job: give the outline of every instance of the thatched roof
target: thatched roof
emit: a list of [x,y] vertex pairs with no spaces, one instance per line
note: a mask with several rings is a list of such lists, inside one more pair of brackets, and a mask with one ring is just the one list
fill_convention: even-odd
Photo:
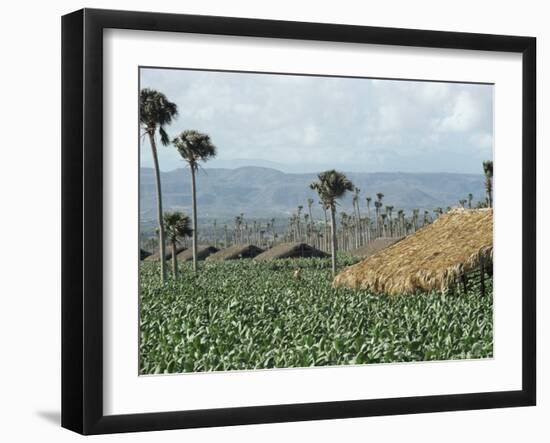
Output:
[[[144,259],[146,261],[158,261],[160,256],[160,251],[158,251],[152,254],[151,254]],[[172,257],[172,250],[171,245],[167,245],[165,249],[165,260],[170,260]],[[181,246],[177,246],[176,249],[176,254],[179,254],[186,249],[185,247]]]
[[454,284],[461,275],[478,267],[482,261],[492,260],[493,242],[493,209],[456,209],[443,215],[431,224],[395,244],[344,270],[337,275],[332,283],[334,287],[342,286],[354,288],[365,288],[377,293],[384,293],[392,295],[412,293],[418,291],[445,290]]
[[326,257],[328,254],[309,245],[304,243],[294,242],[289,243],[281,243],[262,253],[255,257],[255,260],[265,260],[289,258],[304,257]]
[[151,252],[149,252],[145,250],[140,248],[140,260],[143,260],[151,255]]
[[207,258],[207,261],[224,260],[228,260],[244,258],[252,258],[258,256],[264,250],[253,245],[234,245],[227,248],[223,249]]
[[384,237],[382,238],[378,238],[372,241],[367,245],[357,248],[351,250],[347,253],[356,257],[366,258],[377,253],[382,250],[385,249],[403,239],[405,237],[397,237],[393,238],[389,237]]
[[[204,260],[212,254],[216,253],[219,249],[213,246],[207,245],[197,245],[197,260]],[[177,255],[177,259],[183,261],[189,261],[193,259],[193,251],[191,247],[181,252]]]

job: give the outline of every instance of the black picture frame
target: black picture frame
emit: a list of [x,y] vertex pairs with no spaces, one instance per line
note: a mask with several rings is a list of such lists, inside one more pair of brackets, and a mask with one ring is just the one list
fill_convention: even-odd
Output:
[[[536,404],[536,38],[526,37],[371,27],[207,16],[83,9],[64,16],[62,20],[62,426],[82,434],[95,434],[294,421],[525,406]],[[108,28],[324,41],[507,52],[522,54],[523,83],[522,112],[523,253],[522,262],[522,389],[516,391],[475,393],[299,404],[289,404],[107,416],[103,414],[102,271],[103,260],[102,213],[103,135],[102,120],[103,30]]]

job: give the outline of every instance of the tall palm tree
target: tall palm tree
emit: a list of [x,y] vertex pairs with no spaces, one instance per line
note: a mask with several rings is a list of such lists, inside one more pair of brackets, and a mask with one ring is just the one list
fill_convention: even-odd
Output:
[[415,208],[414,210],[413,208],[413,214],[412,221],[413,233],[414,231],[415,233],[418,228],[418,223],[419,209]]
[[493,176],[493,161],[483,161],[483,168],[485,176],[485,183],[487,198],[487,204],[490,209],[493,203],[493,192],[492,188]]
[[404,211],[403,209],[399,209],[397,212],[397,225],[398,223],[397,230],[397,235],[399,236],[403,235],[403,231],[405,226],[404,217]]
[[468,195],[468,208],[471,209],[472,209],[472,205],[473,195],[474,194],[470,193]]
[[382,226],[382,236],[385,237],[387,236],[386,231],[386,223],[387,213],[383,213],[381,214]]
[[297,207],[297,229],[298,241],[302,241],[302,237],[301,218],[301,212],[303,208],[302,204]]
[[388,218],[389,234],[390,238],[393,234],[393,225],[392,212],[394,207],[391,205],[387,205],[386,208],[386,213]]
[[315,201],[311,198],[308,198],[307,202],[308,206],[309,218],[309,229],[311,238],[313,241],[314,231],[314,220],[312,214],[312,206],[314,202]]
[[370,227],[371,217],[370,204],[372,200],[372,199],[369,195],[367,198],[366,196],[367,208],[367,218],[368,222],[367,223],[367,227],[366,231],[367,233],[366,238],[366,242],[369,242],[370,240]]
[[324,218],[323,237],[324,235],[324,250],[328,252],[328,236],[329,238],[328,230],[328,226],[327,207],[322,203],[324,202],[320,201],[319,202],[323,210]]
[[335,275],[336,271],[336,254],[337,250],[336,227],[336,208],[337,200],[343,197],[347,191],[352,191],[354,187],[352,182],[342,173],[335,170],[328,170],[318,174],[318,180],[311,183],[310,188],[317,192],[325,208],[330,209],[331,223],[331,229],[332,239],[331,244],[332,266],[332,274]]
[[217,248],[218,241],[217,232],[217,221],[215,218],[213,223],[214,241],[214,247]]
[[375,202],[376,217],[377,235],[380,236],[380,231],[381,233],[380,226],[380,209],[383,207],[382,200],[385,194],[381,193],[377,193],[376,195],[377,199]]
[[180,238],[191,236],[193,232],[191,228],[189,217],[181,212],[173,212],[165,213],[163,218],[167,239],[171,246],[172,258],[172,270],[174,281],[177,277],[177,244]]
[[157,214],[157,228],[159,240],[160,254],[161,281],[164,282],[166,278],[165,259],[165,244],[163,222],[162,195],[159,166],[155,136],[158,128],[161,142],[165,146],[169,144],[169,137],[165,130],[165,126],[170,124],[177,115],[177,105],[169,101],[164,94],[152,89],[145,88],[140,91],[139,110],[139,115],[140,125],[149,139],[154,164],[156,184]]
[[361,246],[361,229],[359,201],[359,197],[360,189],[356,187],[354,189],[354,193],[352,201],[353,202],[355,221],[355,247],[357,248]]
[[196,189],[196,174],[200,162],[205,162],[216,156],[216,148],[208,135],[194,130],[185,130],[178,137],[174,138],[173,143],[181,156],[189,165],[191,173],[192,195],[193,241],[192,245],[193,251],[193,271],[197,272],[197,212]]
[[370,208],[370,204],[372,200],[372,198],[370,197],[366,197],[367,205],[367,217],[369,218],[371,217]]

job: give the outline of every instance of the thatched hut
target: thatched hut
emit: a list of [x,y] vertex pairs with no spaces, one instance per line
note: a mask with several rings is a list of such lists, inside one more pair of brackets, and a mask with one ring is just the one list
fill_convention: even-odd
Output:
[[[158,251],[152,254],[143,259],[146,261],[158,261],[160,256],[160,251]],[[172,257],[172,249],[171,245],[167,245],[165,249],[165,260],[170,260]],[[180,253],[186,249],[185,247],[181,246],[177,246],[176,249],[176,255],[180,254]]]
[[434,222],[391,246],[344,270],[337,275],[333,282],[333,287],[365,288],[377,293],[384,293],[392,295],[413,293],[417,291],[446,290],[456,285],[459,279],[467,273],[482,266],[488,266],[492,262],[493,244],[493,209],[455,209],[441,216]]
[[210,255],[207,259],[207,261],[230,260],[236,259],[247,258],[253,258],[262,253],[264,249],[249,244],[244,245],[234,245],[227,248],[221,250],[214,254]]
[[348,253],[351,255],[356,257],[367,258],[391,246],[404,238],[404,237],[384,237],[375,239],[364,246],[350,250]]
[[[197,245],[197,260],[204,260],[211,255],[219,251],[219,249],[213,246],[207,245]],[[177,255],[177,261],[191,261],[193,258],[193,251],[192,247],[191,247],[181,252]]]
[[314,257],[327,257],[328,254],[305,243],[293,242],[288,243],[281,243],[262,253],[255,257],[255,260],[266,260],[290,258],[307,257],[307,258]]

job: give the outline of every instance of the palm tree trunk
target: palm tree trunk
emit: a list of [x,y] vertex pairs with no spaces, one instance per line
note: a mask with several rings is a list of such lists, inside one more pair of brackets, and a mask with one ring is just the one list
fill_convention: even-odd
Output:
[[197,214],[196,193],[196,189],[195,168],[191,165],[192,192],[192,217],[193,227],[192,225],[193,232],[192,239],[193,259],[193,263],[192,267],[194,272],[198,271],[197,270]]
[[166,280],[165,257],[165,246],[163,222],[162,194],[159,165],[155,139],[153,133],[149,132],[149,137],[152,153],[154,163],[157,197],[157,217],[159,241],[159,254],[161,274],[161,280],[163,284]]
[[324,227],[324,250],[327,251],[328,251],[328,239],[329,235],[327,227],[328,223],[327,211],[325,207],[323,205],[324,219],[325,222]]
[[336,229],[336,225],[335,208],[331,207],[330,211],[331,217],[331,246],[332,268],[332,273],[334,277],[336,273],[336,260],[337,244]]
[[173,279],[176,280],[177,278],[177,266],[176,249],[176,245],[175,241],[172,241],[171,243],[172,255],[172,267]]
[[358,247],[362,246],[363,241],[362,240],[362,233],[361,216],[359,204],[359,202],[358,200],[356,204],[357,208],[357,217],[358,237]]

